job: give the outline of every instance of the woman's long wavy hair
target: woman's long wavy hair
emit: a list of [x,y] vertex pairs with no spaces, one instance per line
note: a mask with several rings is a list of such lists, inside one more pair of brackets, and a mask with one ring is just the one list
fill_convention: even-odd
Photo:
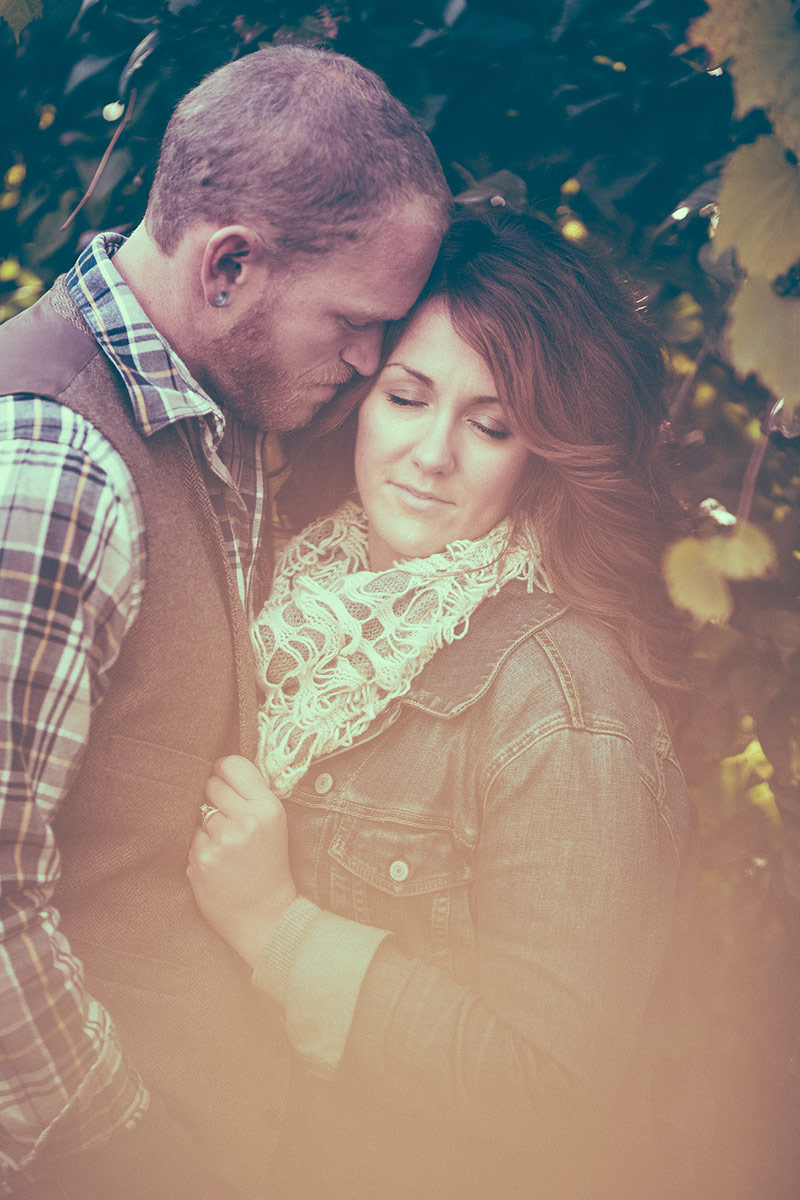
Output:
[[[612,631],[662,702],[682,676],[682,626],[667,598],[659,569],[664,549],[684,525],[682,510],[671,493],[665,457],[665,359],[659,338],[643,318],[632,295],[614,281],[603,266],[545,222],[502,212],[457,218],[447,236],[428,285],[409,316],[388,330],[383,359],[387,358],[421,305],[433,300],[444,303],[458,335],[482,357],[490,368],[509,425],[531,450],[530,465],[517,492],[511,516],[532,521],[555,592],[565,601]],[[336,505],[353,486],[353,448],[358,405],[371,386],[368,380],[352,385],[288,446],[292,473],[279,498],[279,509],[294,528]]]

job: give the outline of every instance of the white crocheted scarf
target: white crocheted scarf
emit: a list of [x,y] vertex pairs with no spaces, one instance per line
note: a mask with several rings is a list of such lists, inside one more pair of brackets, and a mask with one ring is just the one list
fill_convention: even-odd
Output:
[[390,703],[408,692],[412,682],[438,649],[466,635],[471,615],[483,600],[497,593],[509,579],[523,578],[529,587],[552,591],[542,565],[540,548],[532,531],[510,546],[510,525],[506,518],[480,539],[457,541],[429,557],[409,560],[383,571],[370,571],[367,564],[367,519],[358,504],[349,500],[330,516],[312,524],[286,546],[277,566],[271,595],[254,624],[253,635],[265,697],[260,711],[259,766],[277,794],[285,797],[315,759],[351,744]]

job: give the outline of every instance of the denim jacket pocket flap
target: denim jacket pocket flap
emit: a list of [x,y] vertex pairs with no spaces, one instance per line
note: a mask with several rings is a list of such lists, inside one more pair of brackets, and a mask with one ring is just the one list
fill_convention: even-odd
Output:
[[394,821],[371,820],[346,814],[342,819],[329,847],[329,855],[345,870],[387,894],[398,896],[415,896],[453,888],[468,883],[472,876],[471,864],[465,851],[448,830],[409,825]]

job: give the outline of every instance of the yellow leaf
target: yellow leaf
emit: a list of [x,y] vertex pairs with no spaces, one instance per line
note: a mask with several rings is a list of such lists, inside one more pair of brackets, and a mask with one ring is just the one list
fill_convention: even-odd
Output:
[[707,543],[689,536],[672,544],[666,552],[663,564],[663,575],[672,601],[677,607],[687,610],[699,621],[727,622],[733,612],[733,599],[729,588],[723,576],[715,565],[707,557]]
[[692,401],[693,406],[696,410],[701,411],[711,407],[715,400],[717,395],[716,388],[712,385],[708,383],[700,383],[694,390]]
[[743,757],[751,771],[755,773],[761,780],[769,780],[774,775],[774,768],[765,755],[759,739],[752,739],[742,753]]
[[671,352],[670,359],[670,364],[673,371],[678,375],[685,376],[694,370],[694,361],[686,354],[681,350]]
[[26,168],[24,164],[20,163],[16,163],[7,170],[5,174],[4,180],[7,187],[12,188],[19,187],[26,177]]
[[777,555],[771,539],[756,526],[748,522],[739,521],[729,534],[712,536],[704,542],[706,562],[726,578],[734,580],[746,580],[764,577],[774,569],[777,563]]
[[795,24],[791,0],[707,0],[709,11],[692,23],[687,34],[690,44],[707,46],[715,64],[726,63],[734,81],[737,117],[741,117],[755,107],[767,110],[776,135],[800,157],[800,32]]
[[748,272],[772,279],[785,272],[796,262],[800,253],[800,170],[787,160],[784,146],[774,136],[761,136],[754,143],[737,148],[724,169],[722,187],[718,198],[719,218],[716,234],[711,244],[715,256],[731,245],[735,248],[738,261]]
[[42,7],[41,0],[0,0],[0,19],[4,19],[10,26],[17,42],[21,32],[33,19],[42,18]]
[[779,297],[773,290],[768,279],[752,273],[740,286],[732,302],[726,334],[733,366],[743,375],[755,373],[766,387],[785,401],[780,423],[788,429],[792,422],[792,411],[800,407],[800,300],[790,297]]
[[562,235],[570,241],[579,242],[585,240],[588,236],[588,231],[584,224],[576,218],[571,218],[565,222],[561,229]]
[[702,309],[691,293],[684,291],[674,298],[665,308],[665,315],[668,319],[668,324],[664,332],[667,340],[670,344],[686,344],[697,340],[702,336],[704,329]]
[[763,811],[771,823],[777,826],[781,826],[781,820],[773,792],[768,782],[762,782],[747,789],[748,800]]

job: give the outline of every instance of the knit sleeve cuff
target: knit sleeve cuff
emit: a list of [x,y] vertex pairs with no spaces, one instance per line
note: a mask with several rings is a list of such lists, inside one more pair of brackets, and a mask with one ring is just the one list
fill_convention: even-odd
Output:
[[286,911],[264,947],[255,965],[252,976],[253,985],[269,994],[282,1008],[286,1009],[290,974],[300,946],[313,923],[321,913],[320,909],[310,901],[299,896]]
[[255,966],[252,979],[254,985],[267,993],[284,1008],[286,1031],[294,1048],[318,1074],[331,1074],[340,1062],[352,1022],[362,982],[377,949],[388,936],[388,932],[358,923],[322,910],[304,898],[298,898],[289,908],[264,948]]

